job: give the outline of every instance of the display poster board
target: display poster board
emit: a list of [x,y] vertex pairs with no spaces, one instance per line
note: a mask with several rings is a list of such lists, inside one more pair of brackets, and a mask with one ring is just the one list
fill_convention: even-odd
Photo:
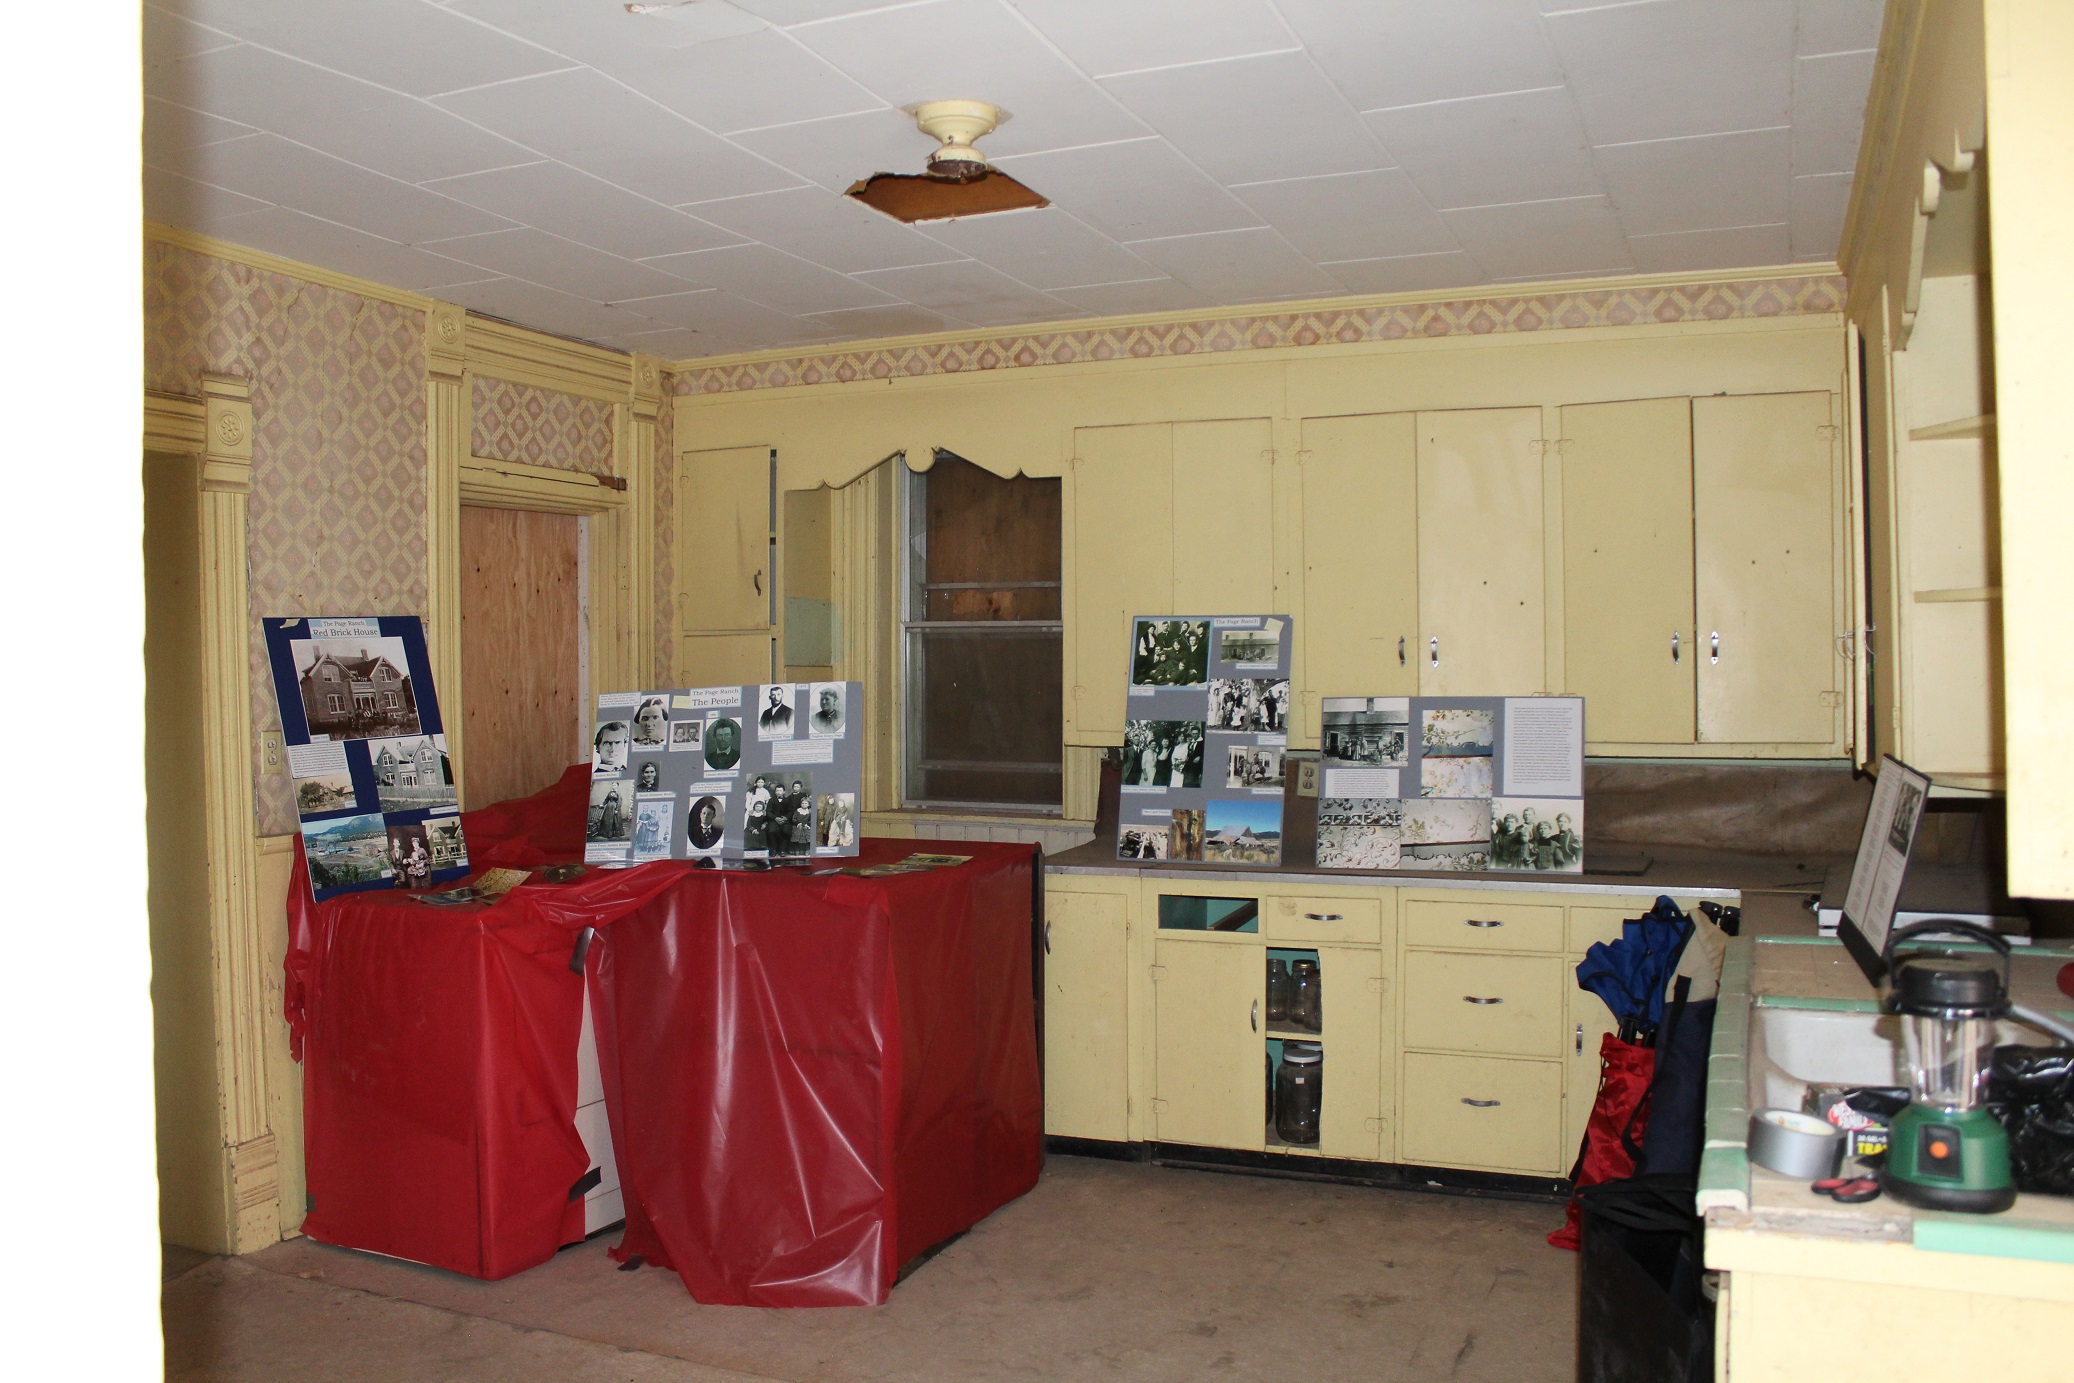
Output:
[[466,875],[469,867],[452,771],[420,621],[414,615],[335,618],[267,618],[263,625],[312,891],[318,902],[337,894],[383,888],[425,889]]
[[608,866],[668,858],[733,857],[764,860],[857,855],[863,738],[855,726],[863,711],[859,682],[806,682],[604,693],[597,698],[585,861]]
[[1281,860],[1284,757],[1291,706],[1290,672],[1293,623],[1287,616],[1139,616],[1132,623],[1117,852],[1119,859],[1189,861],[1245,866],[1274,866]]
[[1320,774],[1316,863],[1330,868],[1577,873],[1583,869],[1585,820],[1583,794],[1584,702],[1576,697],[1477,698],[1329,697],[1322,699]]
[[1931,779],[1889,755],[1882,758],[1842,910],[1838,933],[1848,951],[1875,987],[1887,975],[1890,934],[1895,920],[1898,900],[1931,786]]

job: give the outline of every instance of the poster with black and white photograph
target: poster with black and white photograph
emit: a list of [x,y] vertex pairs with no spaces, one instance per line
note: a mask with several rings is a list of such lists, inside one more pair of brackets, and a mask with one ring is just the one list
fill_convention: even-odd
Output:
[[1136,616],[1131,622],[1130,681],[1120,762],[1125,807],[1116,845],[1121,859],[1261,865],[1279,860],[1287,737],[1292,702],[1290,676],[1293,622],[1285,616]]
[[459,815],[438,816],[427,817],[424,822],[434,870],[438,871],[457,867],[466,869],[468,861]]
[[1582,798],[1527,798],[1497,797],[1492,802],[1491,868],[1537,872],[1582,872],[1584,832],[1584,803]]
[[617,776],[627,769],[630,759],[631,726],[627,719],[613,719],[598,725],[594,731],[592,777]]
[[670,715],[666,696],[659,694],[646,694],[641,696],[631,718],[631,749],[636,753],[661,751],[666,749],[669,743]]
[[[856,855],[861,825],[856,806],[862,775],[862,744],[848,729],[849,716],[859,712],[861,687],[854,682],[758,684],[598,695],[594,749],[622,766],[594,774],[586,833],[586,860],[611,867],[667,858],[700,858],[786,860],[816,855]],[[651,727],[657,746],[639,745],[641,708],[651,703],[666,717]],[[629,747],[623,757],[617,749],[623,727]]]
[[[466,874],[467,856],[457,812],[457,795],[421,623],[411,616],[356,617],[268,617],[262,624],[296,810],[302,831],[313,897],[319,901],[346,892],[392,887],[422,890]],[[448,818],[438,842],[427,836],[427,822],[436,815]]]
[[1360,697],[1328,697],[1321,700],[1321,762],[1328,767],[1395,767],[1407,764],[1409,734],[1410,698]]

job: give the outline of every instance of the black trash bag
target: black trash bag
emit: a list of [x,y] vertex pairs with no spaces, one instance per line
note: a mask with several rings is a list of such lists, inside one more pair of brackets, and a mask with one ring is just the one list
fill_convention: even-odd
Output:
[[1582,1211],[1577,1379],[1582,1383],[1706,1383],[1713,1378],[1713,1306],[1704,1287],[1703,1222],[1694,1210],[1695,1180],[1690,1176],[1644,1176],[1592,1185],[1578,1192]]
[[2017,1189],[2024,1193],[2074,1196],[2074,1047],[2043,1047],[2008,1045],[1996,1049],[1990,1077],[1988,1106],[2009,1134],[2012,1172]]

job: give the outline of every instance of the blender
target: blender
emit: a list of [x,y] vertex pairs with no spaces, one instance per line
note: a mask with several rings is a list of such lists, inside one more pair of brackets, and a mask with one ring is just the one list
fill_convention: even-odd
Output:
[[2000,956],[1929,951],[1894,957],[1891,969],[1891,1004],[1900,1016],[1911,1101],[1892,1119],[1889,1148],[1879,1176],[1882,1188],[1900,1201],[1924,1208],[1989,1214],[2008,1209],[2015,1199],[2006,1131],[1983,1103],[1994,1054],[1996,1021],[2009,1013],[2009,942],[1987,929],[1947,920],[1894,929],[1889,946],[1921,932],[1963,933],[1982,942]]

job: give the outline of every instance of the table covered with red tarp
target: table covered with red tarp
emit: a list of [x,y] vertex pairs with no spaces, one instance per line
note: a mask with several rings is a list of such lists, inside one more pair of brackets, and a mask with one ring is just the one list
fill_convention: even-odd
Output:
[[[589,1162],[575,1127],[577,1045],[586,975],[628,1226],[617,1254],[674,1268],[701,1303],[779,1306],[883,1303],[901,1265],[1034,1186],[1041,1162],[1042,1124],[1031,972],[1034,851],[1029,846],[865,839],[856,864],[898,859],[922,847],[973,856],[968,864],[891,877],[707,869],[672,861],[590,872],[570,884],[525,883],[494,905],[435,908],[386,890],[311,902],[300,862],[290,888],[286,1007],[294,1054],[303,1064],[309,1236],[494,1280],[538,1264],[583,1235],[580,1184]],[[588,770],[580,766],[543,794],[464,815],[472,865],[523,868],[580,857]],[[569,964],[585,928],[595,929],[582,976]]]

